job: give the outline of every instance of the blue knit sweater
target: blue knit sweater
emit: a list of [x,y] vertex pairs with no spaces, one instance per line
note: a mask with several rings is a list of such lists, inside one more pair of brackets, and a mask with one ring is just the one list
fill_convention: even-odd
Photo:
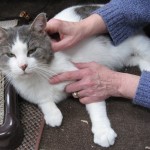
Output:
[[[115,46],[119,44],[127,38],[138,31],[142,28],[149,24],[150,24],[150,0],[112,0],[103,7],[95,11],[94,13],[101,15],[106,25],[110,35]],[[141,75],[140,81],[137,89],[136,94],[133,100],[133,103],[136,104],[149,108],[150,108],[150,72],[148,72],[144,71]]]

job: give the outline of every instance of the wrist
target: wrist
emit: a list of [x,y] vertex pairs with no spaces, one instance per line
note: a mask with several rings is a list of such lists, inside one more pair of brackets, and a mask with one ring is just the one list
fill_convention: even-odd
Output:
[[82,20],[79,22],[81,27],[81,31],[83,31],[83,38],[89,37],[96,34],[102,34],[107,32],[107,29],[105,24],[101,16],[97,14],[92,14],[91,16],[87,17],[87,18]]
[[140,78],[139,76],[126,73],[119,73],[119,82],[120,80],[118,87],[118,97],[122,97],[126,98],[133,99],[136,93],[137,88],[139,83]]

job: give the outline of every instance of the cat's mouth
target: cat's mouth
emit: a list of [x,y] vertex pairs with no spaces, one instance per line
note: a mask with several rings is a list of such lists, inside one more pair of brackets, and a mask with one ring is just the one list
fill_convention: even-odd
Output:
[[30,76],[34,73],[28,72],[24,72],[20,75],[23,76]]

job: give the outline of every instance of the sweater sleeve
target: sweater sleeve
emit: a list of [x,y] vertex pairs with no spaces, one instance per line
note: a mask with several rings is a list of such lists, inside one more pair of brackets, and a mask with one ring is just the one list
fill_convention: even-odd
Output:
[[149,108],[150,108],[150,72],[144,71],[143,72],[140,79],[139,84],[137,89],[136,94],[133,100],[133,103],[139,105]]
[[107,27],[109,33],[113,41],[114,45],[118,45],[119,44],[127,38],[136,32],[150,23],[150,4],[149,0],[111,0],[110,2],[106,4],[102,7],[93,12],[94,13],[99,14],[103,19]]

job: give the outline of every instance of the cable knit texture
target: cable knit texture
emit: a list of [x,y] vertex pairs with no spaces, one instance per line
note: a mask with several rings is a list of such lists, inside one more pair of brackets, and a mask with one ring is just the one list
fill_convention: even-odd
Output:
[[93,12],[98,14],[101,15],[106,25],[110,35],[115,46],[119,44],[127,38],[144,27],[150,23],[150,1],[148,0],[113,0],[111,1],[99,9]]
[[138,88],[136,92],[136,94],[133,100],[133,103],[139,105],[149,108],[150,108],[150,72],[144,71],[141,76]]

